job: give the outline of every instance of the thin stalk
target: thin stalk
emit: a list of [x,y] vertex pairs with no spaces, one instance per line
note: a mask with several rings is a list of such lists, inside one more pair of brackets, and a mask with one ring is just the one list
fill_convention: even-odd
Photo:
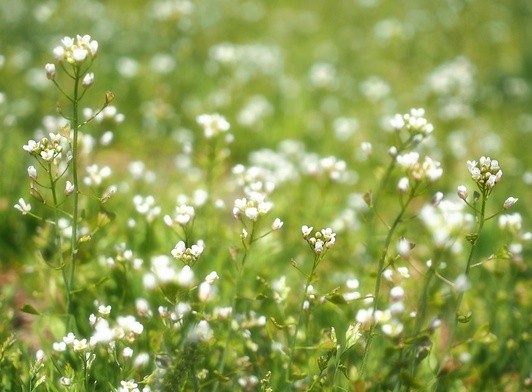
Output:
[[[248,244],[243,241],[244,249],[244,254],[241,261],[240,266],[237,270],[237,276],[234,287],[234,292],[232,298],[231,310],[232,309],[231,315],[228,321],[228,329],[224,349],[222,353],[218,367],[218,372],[222,375],[224,370],[230,343],[232,336],[233,332],[232,325],[236,312],[237,300],[244,269],[246,261],[248,257],[251,245],[254,240],[255,230],[255,222],[253,222]],[[219,389],[220,380],[216,380],[212,391],[215,392]]]
[[[483,190],[481,194],[481,206],[477,220],[478,224],[474,239],[470,240],[471,245],[464,274],[467,282],[469,280],[470,270],[473,257],[477,247],[485,220],[485,212],[486,202],[489,194],[489,190]],[[445,354],[448,355],[452,349],[454,337],[455,336],[458,323],[458,314],[464,297],[465,291],[461,290],[455,303],[454,320],[450,326],[450,330]],[[443,380],[444,377],[439,376],[434,390],[440,390],[440,384]],[[444,360],[438,369],[438,374],[440,374],[445,363]]]
[[290,380],[290,373],[293,362],[296,342],[297,340],[297,336],[299,332],[303,317],[304,313],[304,305],[306,300],[307,294],[308,289],[313,279],[314,273],[321,259],[322,255],[316,254],[314,258],[313,265],[310,273],[307,277],[304,288],[303,295],[299,308],[300,310],[298,318],[296,325],[295,331],[290,344],[290,357],[287,369],[286,377],[286,381],[289,382]]
[[[395,219],[390,228],[386,237],[383,249],[378,263],[377,274],[373,296],[373,310],[372,314],[374,315],[377,310],[381,287],[382,277],[382,272],[383,274],[386,259],[393,236],[406,211],[408,206],[414,198],[418,183],[412,188],[412,189],[406,202],[402,206],[401,210]],[[362,361],[360,372],[361,378],[365,378],[366,372],[367,364],[371,347],[375,333],[377,323],[373,322],[370,329]]]
[[79,90],[80,72],[79,68],[76,68],[74,78],[74,88],[72,100],[73,111],[71,123],[73,132],[72,149],[72,170],[74,191],[73,196],[72,234],[71,237],[71,260],[67,288],[67,312],[68,316],[67,329],[68,330],[70,326],[70,321],[73,316],[72,311],[72,305],[71,294],[73,290],[74,284],[78,247],[77,234],[78,230],[79,208],[79,192],[78,169],[78,146],[79,124]]

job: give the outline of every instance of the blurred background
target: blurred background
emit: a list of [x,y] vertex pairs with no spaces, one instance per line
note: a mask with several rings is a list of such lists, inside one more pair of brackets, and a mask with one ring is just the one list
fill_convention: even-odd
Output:
[[[187,171],[185,148],[199,130],[194,118],[200,113],[219,112],[230,121],[235,140],[231,148],[230,165],[246,162],[251,151],[263,148],[276,148],[283,139],[295,139],[303,142],[307,149],[346,160],[350,168],[358,170],[362,142],[372,142],[376,154],[384,155],[387,146],[378,144],[383,132],[388,132],[388,119],[396,113],[404,113],[413,107],[423,107],[435,128],[432,151],[437,151],[445,171],[442,190],[452,193],[460,183],[469,181],[465,161],[487,155],[500,160],[506,189],[521,200],[514,208],[529,220],[532,180],[531,142],[532,128],[532,2],[525,0],[502,2],[494,0],[397,1],[371,0],[318,0],[309,2],[272,0],[159,0],[69,1],[3,0],[0,4],[0,200],[0,265],[21,265],[32,249],[28,244],[38,222],[23,216],[12,207],[20,197],[29,198],[27,166],[34,163],[21,147],[37,133],[53,131],[59,94],[44,73],[44,64],[54,61],[52,51],[64,35],[89,34],[100,43],[98,59],[94,64],[95,83],[83,104],[95,108],[101,103],[106,90],[114,91],[116,111],[125,118],[116,122],[116,116],[90,127],[95,141],[112,131],[112,144],[98,151],[97,160],[108,163],[117,174],[132,160],[141,160],[158,175],[150,190],[153,194],[166,190],[165,173]],[[360,173],[359,191],[366,190],[373,176]],[[501,203],[510,194],[493,195]]]

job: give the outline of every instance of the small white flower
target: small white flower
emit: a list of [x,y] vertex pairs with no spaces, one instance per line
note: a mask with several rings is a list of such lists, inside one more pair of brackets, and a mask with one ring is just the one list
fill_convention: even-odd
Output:
[[105,316],[109,315],[111,311],[111,305],[107,305],[107,306],[104,305],[100,305],[98,308],[98,313],[99,311],[100,315]]
[[94,73],[87,73],[84,77],[82,81],[82,85],[84,88],[88,88],[92,86],[94,82]]
[[28,175],[31,179],[36,180],[37,178],[37,171],[35,167],[33,166],[29,166],[27,170],[28,174]]
[[457,187],[457,193],[460,199],[465,200],[467,199],[468,195],[466,186],[462,185],[461,185]]
[[505,201],[503,205],[503,208],[506,210],[512,207],[519,199],[517,198],[512,197],[508,197]]
[[402,177],[399,181],[397,187],[397,188],[401,193],[405,193],[408,191],[409,187],[409,181],[408,177]]
[[14,204],[14,208],[18,210],[24,215],[28,214],[31,210],[31,206],[30,204],[25,202],[23,198],[21,198],[17,201],[19,202],[15,205]]
[[271,228],[272,228],[273,231],[279,230],[283,225],[285,223],[278,218],[276,218],[272,224]]
[[65,187],[64,194],[68,196],[74,192],[74,185],[69,181],[67,181]]
[[306,238],[312,233],[313,227],[308,227],[310,226],[303,225],[302,228],[302,233],[304,238]]
[[51,80],[54,80],[56,76],[56,69],[54,64],[48,63],[47,65],[46,63],[45,69],[47,78]]

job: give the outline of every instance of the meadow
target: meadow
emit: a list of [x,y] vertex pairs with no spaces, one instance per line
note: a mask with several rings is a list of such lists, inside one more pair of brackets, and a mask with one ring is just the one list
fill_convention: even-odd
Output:
[[508,391],[532,390],[530,201],[532,197],[532,3],[528,1],[463,0],[390,2],[382,0],[287,1],[275,0],[115,0],[3,0],[0,5],[0,249],[0,390],[5,391]]

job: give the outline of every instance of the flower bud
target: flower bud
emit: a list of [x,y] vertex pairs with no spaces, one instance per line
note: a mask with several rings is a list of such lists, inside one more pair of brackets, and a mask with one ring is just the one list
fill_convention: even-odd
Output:
[[506,210],[512,207],[519,199],[517,198],[512,197],[508,197],[505,201],[503,205],[503,208]]
[[460,199],[465,200],[466,200],[468,196],[467,189],[464,185],[461,185],[457,187],[457,193]]
[[45,67],[46,75],[49,80],[54,80],[56,76],[56,69],[54,64],[50,63],[47,63]]
[[94,73],[87,73],[84,77],[82,82],[82,86],[85,88],[88,88],[92,86],[94,82]]

